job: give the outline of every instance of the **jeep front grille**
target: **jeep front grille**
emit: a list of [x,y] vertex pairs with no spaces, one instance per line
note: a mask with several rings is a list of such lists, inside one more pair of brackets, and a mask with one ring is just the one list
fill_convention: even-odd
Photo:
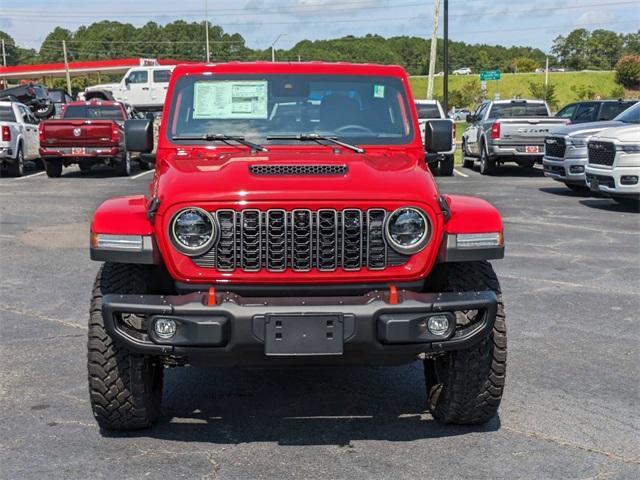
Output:
[[608,166],[612,166],[614,162],[616,153],[615,145],[610,142],[593,141],[588,143],[588,162],[591,164],[596,164]]
[[339,211],[331,209],[321,209],[314,211],[307,209],[296,209],[289,211],[278,209],[264,211],[249,209],[238,212],[226,209],[214,212],[220,231],[219,241],[209,252],[192,259],[194,263],[203,268],[214,268],[220,271],[229,272],[238,269],[247,272],[254,272],[264,269],[274,272],[282,272],[289,268],[298,272],[309,271],[314,268],[320,271],[334,271],[340,269],[347,271],[357,271],[363,269],[380,270],[390,266],[399,266],[407,262],[410,257],[393,251],[387,244],[384,237],[384,224],[387,213],[384,209],[347,209]]
[[342,176],[346,174],[348,170],[347,165],[321,164],[314,165],[298,164],[263,164],[259,165],[251,165],[249,168],[250,173],[254,175],[265,176],[327,176]]
[[565,139],[562,137],[547,137],[545,141],[545,154],[550,157],[564,158],[566,147]]

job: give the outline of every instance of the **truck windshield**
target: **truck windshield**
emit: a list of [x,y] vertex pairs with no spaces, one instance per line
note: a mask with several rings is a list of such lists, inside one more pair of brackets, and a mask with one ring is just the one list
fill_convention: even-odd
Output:
[[[169,140],[179,137],[194,137],[208,135],[242,136],[247,140],[260,144],[300,142],[295,139],[266,138],[315,134],[333,137],[352,144],[406,144],[413,138],[413,128],[404,87],[400,79],[389,77],[352,76],[340,75],[296,75],[266,74],[262,75],[207,75],[181,78],[175,88],[167,131]],[[180,139],[180,143],[206,143],[201,139]]]
[[614,120],[623,122],[625,123],[640,124],[640,103],[636,103],[636,104],[626,110],[616,117]]
[[17,121],[16,120],[15,115],[11,106],[0,106],[0,121],[13,122]]
[[63,116],[64,119],[91,119],[114,120],[125,120],[121,109],[119,106],[97,105],[73,105],[67,107]]
[[416,107],[419,119],[440,119],[441,117],[440,112],[437,105],[424,104],[416,104]]
[[545,117],[550,116],[546,106],[541,103],[536,103],[514,102],[515,103],[495,104],[492,107],[488,118],[506,118],[529,117]]

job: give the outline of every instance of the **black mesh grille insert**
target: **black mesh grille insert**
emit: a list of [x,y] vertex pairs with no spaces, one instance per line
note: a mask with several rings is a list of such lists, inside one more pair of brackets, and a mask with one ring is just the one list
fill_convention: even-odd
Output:
[[601,165],[612,166],[614,162],[616,153],[615,146],[613,143],[607,142],[593,141],[588,143],[588,162],[591,164],[597,164]]
[[314,176],[312,175],[325,176],[329,175],[334,176],[346,175],[348,169],[346,165],[322,165],[286,164],[278,164],[272,165],[267,164],[263,165],[252,165],[249,167],[250,173],[254,175],[271,176],[298,176],[305,175]]
[[347,209],[340,211],[325,209],[314,211],[307,209],[295,209],[291,211],[276,209],[265,211],[248,209],[243,211],[221,210],[215,212],[220,230],[219,243],[207,253],[192,259],[195,264],[204,268],[215,268],[221,271],[232,271],[236,269],[249,272],[265,269],[276,272],[282,272],[289,268],[295,271],[308,271],[315,268],[321,271],[333,271],[339,269],[354,271],[363,269],[378,270],[391,266],[404,265],[411,257],[396,253],[386,243],[384,236],[384,225],[387,213],[384,209]]
[[562,137],[547,137],[545,140],[545,154],[551,157],[564,158],[566,147],[565,139]]

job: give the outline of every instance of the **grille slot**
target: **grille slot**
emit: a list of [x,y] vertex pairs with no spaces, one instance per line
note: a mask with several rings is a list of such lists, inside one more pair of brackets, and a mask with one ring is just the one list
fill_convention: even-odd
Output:
[[265,176],[311,176],[315,175],[322,176],[338,176],[345,175],[349,168],[345,165],[330,165],[324,164],[314,165],[292,164],[280,164],[268,165],[252,165],[249,167],[250,173],[254,175]]
[[547,156],[559,158],[564,158],[566,149],[566,143],[564,137],[548,137],[545,141],[545,153]]
[[588,143],[588,162],[591,164],[596,164],[608,166],[613,166],[616,153],[615,146],[613,143],[607,142],[594,141]]
[[283,272],[289,268],[298,272],[310,271],[315,268],[321,271],[357,271],[362,269],[377,270],[405,264],[411,256],[398,254],[387,245],[384,234],[384,228],[387,212],[383,209],[362,210],[351,208],[340,211],[325,209],[314,211],[307,209],[295,209],[291,211],[276,209],[265,211],[249,209],[238,212],[228,209],[218,210],[215,214],[220,231],[219,243],[208,252],[191,260],[201,268],[214,268],[220,271],[227,272],[239,269],[246,272],[256,272],[263,269],[274,272]]

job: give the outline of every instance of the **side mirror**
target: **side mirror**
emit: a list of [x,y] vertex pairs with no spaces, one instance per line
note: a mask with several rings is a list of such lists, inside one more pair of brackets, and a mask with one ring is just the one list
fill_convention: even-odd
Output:
[[152,152],[154,146],[153,131],[153,123],[148,120],[133,119],[125,121],[125,145],[127,151],[134,152],[148,153]]
[[451,151],[452,147],[453,131],[453,123],[449,120],[428,120],[425,125],[425,149],[428,154],[438,154]]
[[475,122],[475,116],[472,114],[467,114],[465,119],[467,123],[471,123]]
[[128,87],[131,82],[131,81],[129,77],[125,77],[124,80],[124,84]]

